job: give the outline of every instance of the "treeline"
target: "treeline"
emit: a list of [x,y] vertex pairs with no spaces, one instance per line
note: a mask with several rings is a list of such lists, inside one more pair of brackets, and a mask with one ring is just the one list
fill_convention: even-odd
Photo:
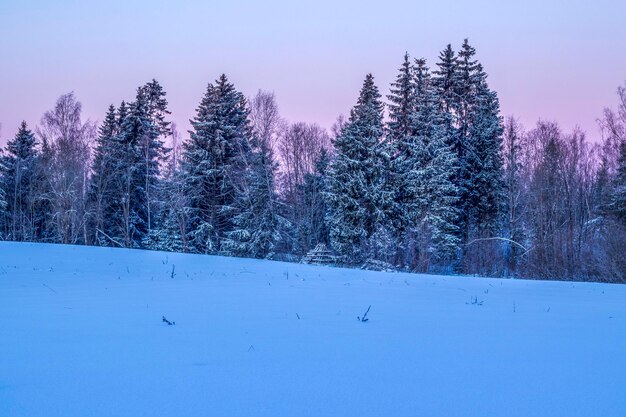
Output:
[[274,94],[260,91],[248,101],[224,75],[208,85],[184,140],[170,120],[166,93],[156,79],[138,88],[134,100],[110,106],[100,126],[81,121],[81,106],[72,93],[62,96],[33,133],[24,122],[0,157],[0,235],[1,239],[140,248],[297,261],[319,243],[325,243],[337,256],[337,264],[427,272],[459,273],[539,278],[623,281],[626,276],[626,111],[626,89],[618,88],[619,110],[605,110],[601,121],[603,144],[590,144],[580,130],[564,134],[555,122],[540,121],[528,132],[513,118],[502,120],[497,95],[488,85],[486,72],[475,57],[475,50],[466,40],[458,52],[448,45],[431,71],[424,59],[412,60],[406,54],[385,101],[371,76],[367,74],[356,103],[347,118],[339,117],[330,134],[315,124],[287,123],[280,116]]

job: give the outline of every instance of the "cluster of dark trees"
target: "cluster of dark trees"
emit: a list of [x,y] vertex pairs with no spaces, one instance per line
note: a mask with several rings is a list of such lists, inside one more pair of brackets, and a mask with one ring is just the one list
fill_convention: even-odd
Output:
[[475,58],[475,50],[466,40],[457,52],[448,44],[432,71],[423,59],[412,60],[406,54],[385,103],[371,75],[366,76],[356,104],[347,118],[339,117],[330,134],[316,124],[288,123],[281,119],[274,94],[260,91],[248,101],[224,75],[209,84],[191,122],[191,129],[185,141],[171,122],[165,92],[156,79],[138,88],[133,101],[110,106],[100,126],[81,121],[81,106],[72,93],[62,96],[33,133],[25,122],[0,156],[0,239],[125,247],[290,260],[298,260],[320,242],[331,247],[339,264],[427,272],[462,273],[540,278],[622,281],[626,278],[626,119],[626,88],[618,88],[619,110],[606,110],[601,120],[603,143],[588,143],[583,132],[563,133],[555,122],[541,121],[528,132],[513,118],[502,120],[497,94],[489,88],[486,72]]

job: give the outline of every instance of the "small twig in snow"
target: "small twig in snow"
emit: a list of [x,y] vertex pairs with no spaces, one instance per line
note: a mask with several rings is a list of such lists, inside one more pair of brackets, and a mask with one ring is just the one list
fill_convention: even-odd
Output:
[[367,315],[371,308],[371,304],[366,311],[362,318],[358,316],[357,317],[358,320],[362,322],[366,322],[370,319],[367,318]]
[[44,283],[43,286],[47,288],[53,292],[56,293],[58,292]]
[[466,304],[471,305],[475,305],[482,306],[484,302],[483,300],[479,301],[476,295],[475,297],[471,297],[471,302],[467,303],[466,301]]

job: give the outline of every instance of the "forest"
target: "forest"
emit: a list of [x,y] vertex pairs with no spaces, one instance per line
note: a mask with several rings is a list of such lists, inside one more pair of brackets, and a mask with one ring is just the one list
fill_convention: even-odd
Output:
[[17,133],[0,152],[0,240],[106,246],[258,258],[297,262],[321,242],[332,251],[336,265],[389,270],[542,279],[626,282],[626,85],[617,88],[616,104],[597,110],[601,140],[592,142],[580,128],[565,133],[555,121],[543,120],[524,128],[514,116],[502,116],[497,93],[490,88],[486,72],[466,39],[457,51],[449,44],[433,66],[406,54],[401,61],[396,80],[382,93],[371,74],[366,75],[354,107],[328,131],[314,123],[285,121],[280,115],[276,95],[263,90],[248,99],[223,74],[208,85],[191,121],[191,131],[182,134],[170,120],[165,88],[154,79],[136,89],[133,100],[109,106],[100,124],[81,119],[81,103],[73,93],[63,94],[35,128],[22,123]]

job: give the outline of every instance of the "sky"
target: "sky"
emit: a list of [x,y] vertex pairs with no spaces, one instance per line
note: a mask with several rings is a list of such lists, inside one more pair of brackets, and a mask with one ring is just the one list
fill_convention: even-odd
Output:
[[13,136],[22,120],[34,127],[59,96],[72,90],[83,104],[84,117],[99,122],[109,105],[132,99],[136,88],[155,77],[165,88],[172,116],[184,136],[207,84],[225,72],[238,89],[249,97],[259,89],[275,91],[283,118],[292,121],[315,122],[329,129],[339,114],[347,114],[355,102],[365,74],[372,72],[382,93],[386,95],[406,52],[415,58],[425,57],[433,68],[439,53],[450,42],[456,50],[467,37],[489,75],[490,86],[498,92],[503,115],[514,115],[529,129],[540,118],[559,122],[565,131],[580,126],[592,139],[600,137],[596,121],[604,107],[616,105],[616,89],[626,81],[626,1],[580,0],[469,1],[367,0],[163,1],[159,0],[57,1],[0,0],[0,145]]

